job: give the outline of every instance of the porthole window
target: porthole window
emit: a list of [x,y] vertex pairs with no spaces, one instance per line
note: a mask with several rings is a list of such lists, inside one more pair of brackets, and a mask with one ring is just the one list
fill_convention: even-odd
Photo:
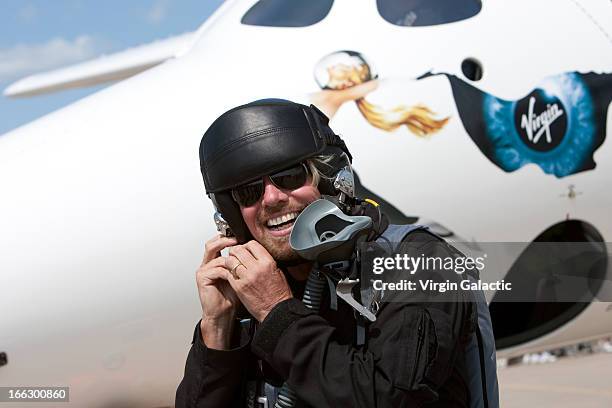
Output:
[[474,16],[480,12],[482,5],[481,0],[377,0],[377,5],[378,11],[382,18],[393,25],[414,27],[423,26],[430,26],[451,23],[467,19]]
[[483,75],[483,68],[481,62],[474,58],[467,58],[462,62],[461,67],[462,71],[466,78],[472,81],[478,81],[482,79]]

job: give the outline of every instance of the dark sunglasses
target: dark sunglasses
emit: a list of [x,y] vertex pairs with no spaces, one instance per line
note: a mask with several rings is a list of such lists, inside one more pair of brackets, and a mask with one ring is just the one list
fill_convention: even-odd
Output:
[[[294,190],[305,185],[309,173],[307,167],[303,162],[295,166],[275,173],[268,176],[273,184],[279,189]],[[232,197],[240,206],[245,207],[253,205],[260,199],[264,192],[264,184],[263,178],[253,182],[237,187],[231,190]]]

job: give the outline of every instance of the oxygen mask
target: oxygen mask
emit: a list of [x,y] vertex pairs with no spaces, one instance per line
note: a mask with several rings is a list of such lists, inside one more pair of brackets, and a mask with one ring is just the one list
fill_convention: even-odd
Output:
[[355,216],[346,214],[336,205],[327,199],[318,199],[305,208],[297,218],[290,236],[290,247],[304,259],[316,262],[320,265],[326,265],[331,263],[350,260],[359,241],[365,240],[373,225],[372,219],[367,216]]

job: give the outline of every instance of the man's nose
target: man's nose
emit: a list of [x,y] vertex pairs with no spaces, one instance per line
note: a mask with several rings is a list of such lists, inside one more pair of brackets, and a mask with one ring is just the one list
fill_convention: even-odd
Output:
[[266,207],[273,207],[281,203],[287,202],[289,198],[288,194],[287,194],[272,183],[269,177],[263,177],[264,184],[263,205]]

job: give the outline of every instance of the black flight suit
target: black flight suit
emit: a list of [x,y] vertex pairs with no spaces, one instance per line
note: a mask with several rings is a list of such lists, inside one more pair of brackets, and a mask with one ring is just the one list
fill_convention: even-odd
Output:
[[[463,349],[475,326],[475,307],[459,293],[449,294],[448,302],[422,303],[384,303],[377,314],[377,320],[367,326],[367,340],[365,346],[355,346],[356,326],[353,309],[342,300],[338,300],[338,311],[324,307],[319,315],[306,308],[300,300],[304,283],[292,281],[287,273],[295,298],[283,301],[274,308],[252,334],[237,325],[232,349],[225,351],[209,349],[203,344],[198,323],[186,364],[184,377],[176,392],[176,407],[262,407],[253,403],[253,391],[247,388],[254,378],[264,379],[269,383],[279,387],[285,379],[300,398],[299,407],[368,407],[469,407],[469,400]],[[409,234],[404,241],[416,245],[428,256],[450,256],[438,237],[425,231],[417,230]]]

